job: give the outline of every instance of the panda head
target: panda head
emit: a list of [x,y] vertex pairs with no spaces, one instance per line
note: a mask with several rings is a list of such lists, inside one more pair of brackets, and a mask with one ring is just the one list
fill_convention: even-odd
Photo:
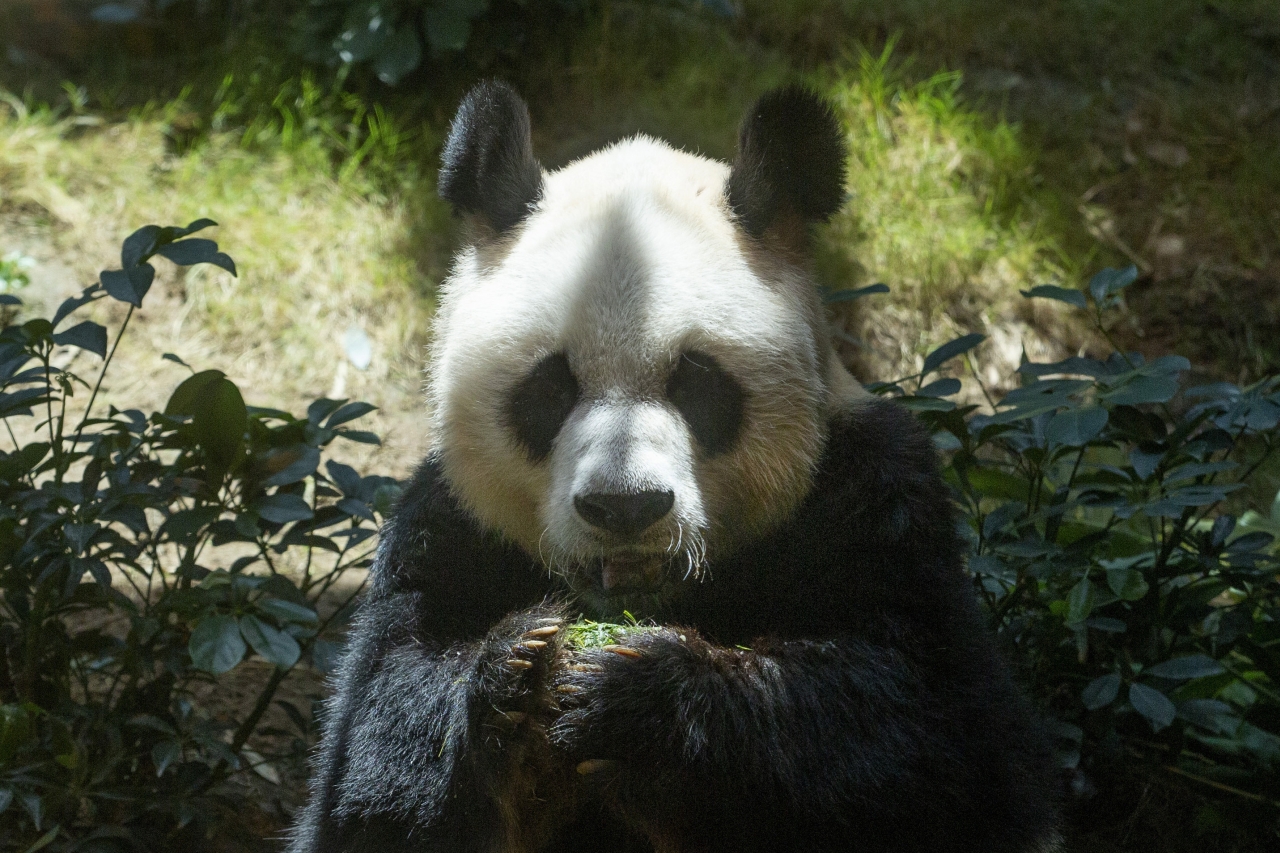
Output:
[[430,385],[434,447],[454,493],[477,517],[564,578],[596,613],[635,609],[702,579],[710,562],[784,521],[806,495],[833,407],[846,406],[860,390],[831,354],[819,297],[802,264],[807,225],[829,217],[843,201],[844,145],[829,107],[802,89],[785,89],[763,96],[743,123],[733,165],[694,156],[643,136],[615,144],[554,172],[544,172],[532,154],[528,111],[523,101],[503,83],[481,83],[462,102],[444,150],[439,190],[472,229],[443,290],[436,321]]

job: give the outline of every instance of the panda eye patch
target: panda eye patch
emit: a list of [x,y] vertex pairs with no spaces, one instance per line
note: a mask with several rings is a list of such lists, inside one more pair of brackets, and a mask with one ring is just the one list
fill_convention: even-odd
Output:
[[553,441],[579,399],[579,387],[570,367],[567,357],[562,353],[556,353],[541,360],[513,389],[507,405],[507,419],[518,440],[527,448],[531,461],[539,462],[551,452]]
[[743,419],[745,395],[741,386],[711,355],[691,350],[683,355],[668,381],[666,390],[668,398],[686,420],[695,438],[708,456],[715,456],[730,450],[739,433]]

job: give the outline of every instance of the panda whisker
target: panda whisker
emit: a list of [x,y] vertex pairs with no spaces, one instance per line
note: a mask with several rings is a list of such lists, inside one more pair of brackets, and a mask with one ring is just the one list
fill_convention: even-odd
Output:
[[547,569],[548,578],[552,577],[554,573],[554,554],[549,558],[544,552],[543,547],[543,543],[550,531],[550,527],[544,527],[539,537],[537,545],[538,555],[539,560]]

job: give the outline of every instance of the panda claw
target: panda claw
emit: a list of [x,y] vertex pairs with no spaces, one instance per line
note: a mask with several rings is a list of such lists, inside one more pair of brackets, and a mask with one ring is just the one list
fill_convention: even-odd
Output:
[[570,695],[577,694],[584,692],[583,688],[575,685],[567,684],[560,684],[553,689],[558,693]]
[[535,652],[544,648],[547,646],[547,642],[543,640],[526,640],[521,642],[518,648],[522,650],[526,650],[531,652]]
[[560,628],[559,624],[554,624],[533,629],[524,633],[524,638],[544,638],[553,636],[559,632]]
[[531,669],[535,664],[531,661],[519,658],[509,658],[506,662],[507,666],[516,669]]
[[636,659],[643,657],[642,653],[634,649],[625,646],[615,645],[606,645],[601,648],[605,651],[613,653],[627,658]]

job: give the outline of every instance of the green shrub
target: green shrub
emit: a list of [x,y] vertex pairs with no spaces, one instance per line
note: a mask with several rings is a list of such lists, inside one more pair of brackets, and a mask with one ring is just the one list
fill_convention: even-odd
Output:
[[[1050,364],[1024,362],[1018,370],[1021,385],[983,411],[945,398],[961,391],[958,378],[937,376],[939,368],[976,346],[983,336],[968,334],[926,356],[921,373],[871,388],[898,397],[932,428],[964,516],[963,531],[971,546],[970,573],[995,627],[1018,648],[1041,697],[1057,717],[1063,766],[1084,774],[1106,773],[1116,761],[1140,763],[1252,799],[1275,802],[1280,791],[1280,558],[1275,537],[1280,531],[1280,495],[1261,512],[1248,508],[1246,497],[1280,443],[1280,376],[1242,388],[1224,381],[1188,387],[1179,379],[1191,366],[1176,354],[1147,362],[1139,353],[1112,352],[1106,359],[1081,356]],[[1092,278],[1086,292],[1050,286],[1036,287],[1023,295],[1057,300],[1089,313],[1100,334],[1107,335],[1106,318],[1138,271],[1106,269]]]
[[[428,59],[444,60],[465,53],[470,66],[488,69],[498,57],[506,55],[515,59],[542,30],[562,29],[568,20],[580,19],[588,9],[605,5],[597,0],[558,0],[542,3],[528,3],[523,0],[309,0],[294,19],[294,42],[297,52],[310,61],[326,64],[367,65],[382,82],[392,86]],[[727,0],[646,0],[645,6],[705,9],[724,18],[736,14]]]
[[[367,404],[321,398],[302,416],[246,405],[238,388],[218,370],[195,372],[175,389],[164,412],[95,411],[94,402],[121,336],[152,283],[155,256],[184,266],[209,262],[235,273],[234,263],[210,240],[187,236],[215,223],[201,219],[185,228],[142,227],[123,243],[122,266],[62,305],[52,319],[28,319],[0,331],[0,413],[14,446],[0,457],[0,850],[123,850],[175,844],[176,832],[199,833],[227,802],[229,778],[252,766],[270,776],[269,759],[249,747],[283,679],[301,662],[324,669],[336,648],[323,635],[359,590],[334,590],[345,571],[368,565],[378,519],[396,495],[396,483],[323,458],[333,441],[378,442],[377,436],[348,426],[373,408]],[[257,694],[249,707],[210,709],[194,689],[227,673],[249,658],[266,663],[241,673]],[[131,306],[108,349],[108,329],[90,320],[69,324],[75,311],[107,296]],[[78,347],[103,359],[93,384],[57,365],[63,347]],[[285,702],[284,709],[306,736],[306,716]],[[19,299],[0,293],[0,304],[12,311]],[[89,394],[86,406],[77,408],[76,392]]]

